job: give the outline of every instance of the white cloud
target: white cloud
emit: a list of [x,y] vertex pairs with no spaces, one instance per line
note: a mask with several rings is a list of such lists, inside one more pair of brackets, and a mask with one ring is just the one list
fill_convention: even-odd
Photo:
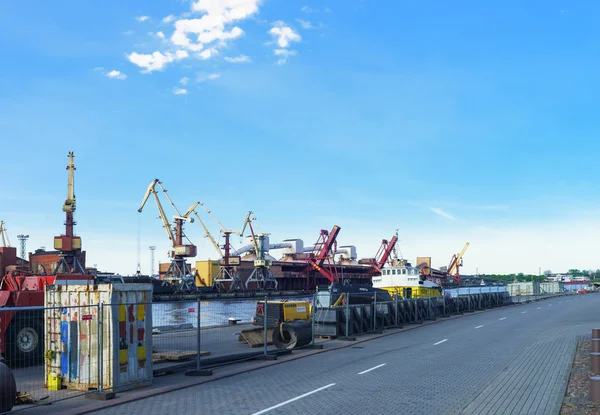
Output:
[[456,218],[448,213],[439,208],[435,208],[431,207],[429,209],[434,213],[442,217],[452,220],[456,220]]
[[143,22],[149,20],[149,16],[138,16],[134,18],[139,22]]
[[183,85],[187,85],[189,81],[189,78],[188,77],[184,77],[179,80],[179,83]]
[[237,57],[224,57],[225,61],[232,63],[244,63],[251,62],[251,58],[243,54]]
[[124,80],[127,78],[127,75],[121,72],[116,70],[112,70],[106,74],[106,76],[113,79]]
[[282,56],[286,57],[296,55],[296,51],[292,50],[284,49],[276,49],[275,48],[274,53],[276,56]]
[[135,32],[132,30],[128,30],[121,33],[124,34],[122,35],[128,36],[133,34]]
[[[194,51],[204,50],[206,45],[217,43],[219,47],[224,47],[230,41],[243,35],[244,31],[239,26],[227,27],[234,22],[245,19],[258,12],[258,7],[262,0],[196,0],[192,6],[192,11],[203,14],[201,18],[187,19],[180,19],[175,22],[175,31],[171,37],[171,41],[174,45]],[[198,55],[203,59],[208,59],[217,53],[211,52]],[[215,49],[216,45],[211,47]]]
[[175,54],[168,52],[164,54],[158,51],[156,51],[151,54],[141,54],[134,52],[128,55],[127,56],[130,62],[144,69],[145,73],[163,69],[168,63],[186,58],[189,56],[188,52],[179,49]]
[[219,73],[209,73],[201,72],[197,74],[196,81],[200,83],[217,79],[221,76]]
[[268,31],[272,36],[276,38],[277,45],[282,48],[287,48],[291,42],[300,42],[302,38],[288,26],[282,21],[278,21],[274,23],[274,27]]
[[188,94],[188,90],[184,88],[174,88],[173,91],[174,94],[177,95],[184,95]]
[[172,14],[167,16],[162,19],[162,23],[166,24],[171,22],[175,20],[175,16]]
[[160,31],[156,33],[157,37],[159,37],[161,39],[165,39],[165,34],[161,31]]
[[314,27],[310,21],[308,21],[300,19],[296,19],[297,22],[301,25],[303,29],[313,29]]
[[207,49],[199,53],[199,57],[204,60],[209,59],[213,56],[217,54],[218,54],[218,50],[214,48],[210,48],[212,49]]

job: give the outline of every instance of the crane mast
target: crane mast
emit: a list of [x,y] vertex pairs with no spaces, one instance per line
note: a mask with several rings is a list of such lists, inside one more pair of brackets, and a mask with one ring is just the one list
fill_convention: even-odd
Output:
[[2,239],[2,247],[10,247],[10,242],[8,234],[3,221],[0,221],[0,235]]
[[196,217],[205,231],[205,235],[211,242],[219,256],[219,270],[212,281],[212,285],[220,292],[244,291],[244,286],[241,279],[238,274],[236,266],[240,265],[240,257],[236,255],[232,257],[231,252],[230,234],[235,233],[241,235],[241,233],[225,228],[223,225],[201,201],[197,203],[220,225],[220,234],[223,233],[225,237],[223,248],[224,252],[212,235],[198,213],[194,211]]
[[268,234],[255,234],[252,223],[255,219],[252,211],[249,211],[244,221],[244,224],[239,236],[242,236],[247,227],[249,228],[256,255],[253,271],[245,283],[246,289],[249,290],[251,284],[256,282],[256,290],[276,290],[278,286],[278,282],[270,270],[271,261],[264,256],[269,247],[268,238]]
[[68,152],[69,161],[66,167],[68,174],[68,184],[67,197],[62,208],[66,215],[65,226],[65,234],[63,235],[54,237],[54,248],[60,252],[60,259],[52,274],[65,273],[78,273],[85,274],[84,264],[80,261],[80,257],[83,258],[81,247],[81,238],[74,235],[74,227],[76,223],[74,220],[74,213],[76,209],[76,201],[74,189],[74,173],[76,169],[74,162],[74,152]]

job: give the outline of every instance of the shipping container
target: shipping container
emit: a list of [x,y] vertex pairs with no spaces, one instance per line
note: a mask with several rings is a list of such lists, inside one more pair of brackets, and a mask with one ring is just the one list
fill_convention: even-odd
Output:
[[98,380],[102,377],[101,390],[116,392],[152,383],[152,284],[129,284],[91,284],[47,285],[45,293],[45,346],[46,350],[45,377],[47,383],[49,374],[59,374],[62,378],[62,383],[68,389],[88,391],[98,388]]

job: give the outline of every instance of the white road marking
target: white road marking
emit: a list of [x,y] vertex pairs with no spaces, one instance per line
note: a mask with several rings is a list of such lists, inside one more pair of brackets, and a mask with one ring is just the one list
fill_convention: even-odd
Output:
[[303,398],[310,395],[323,390],[331,387],[335,385],[335,383],[333,383],[314,390],[281,403],[265,409],[258,412],[253,413],[252,415],[259,415],[280,407],[281,407],[287,404]]
[[478,329],[484,326],[482,325],[478,326],[476,326],[475,329]]
[[501,318],[498,320],[504,320],[507,318],[505,317]]
[[523,314],[527,312],[528,311],[522,311],[521,314]]
[[437,345],[447,341],[449,339],[445,339],[436,343],[433,344],[436,345]]
[[379,368],[386,365],[385,363],[374,367],[358,373],[360,375],[362,375],[363,374]]

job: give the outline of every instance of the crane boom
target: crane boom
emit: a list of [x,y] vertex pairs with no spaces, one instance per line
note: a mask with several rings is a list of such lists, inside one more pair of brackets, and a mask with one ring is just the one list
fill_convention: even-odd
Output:
[[74,173],[75,169],[74,160],[74,154],[72,151],[68,153],[69,159],[69,163],[66,168],[68,172],[68,192],[67,197],[62,208],[64,212],[74,212],[76,207],[76,201],[74,191]]
[[2,238],[2,246],[5,247],[10,247],[10,242],[8,234],[5,227],[4,226],[4,222],[2,221],[0,221],[0,235]]
[[208,237],[213,245],[217,251],[219,256],[223,258],[223,254],[218,244],[198,214],[195,210],[193,212],[196,217],[206,233],[205,237]]
[[181,217],[181,213],[178,210],[176,206],[168,194],[167,190],[162,186],[162,182],[158,181],[158,184],[161,188],[164,194],[174,209],[176,211],[177,215]]
[[243,232],[245,231],[247,225],[249,228],[251,233],[252,241],[257,257],[260,253],[260,250],[257,239],[252,226],[252,222],[251,215],[254,213],[251,211],[249,211],[244,222],[244,224],[241,233],[240,231],[240,236],[243,236]]
[[160,184],[159,179],[156,179],[152,182],[151,182],[146,192],[142,202],[138,210],[141,213],[151,193],[154,196],[157,206],[159,212],[159,216],[163,222],[163,226],[167,232],[169,240],[170,240],[173,247],[175,246],[175,240],[173,234],[173,230],[168,220],[158,196],[157,192],[155,188],[156,184]]
[[457,256],[453,257],[451,263],[450,261],[450,266],[448,266],[448,274],[453,275],[457,274],[458,272],[458,268],[460,265],[460,261],[465,253],[465,252],[469,246],[469,243],[467,242],[464,247],[462,251]]

